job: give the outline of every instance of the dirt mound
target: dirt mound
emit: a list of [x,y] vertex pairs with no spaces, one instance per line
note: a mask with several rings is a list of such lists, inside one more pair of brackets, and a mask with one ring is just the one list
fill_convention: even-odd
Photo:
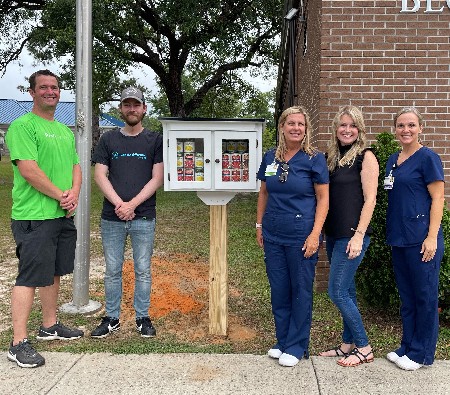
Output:
[[[195,341],[209,336],[209,317],[208,313],[209,295],[209,262],[195,260],[188,256],[177,255],[166,258],[152,257],[152,285],[151,306],[149,312],[151,319],[159,321],[157,327],[167,333],[171,333],[180,338],[187,341]],[[134,287],[134,272],[132,260],[126,260],[124,264],[123,277],[123,290],[121,322],[127,325],[134,325],[134,311],[133,307]],[[257,335],[254,330],[245,326],[239,317],[229,314],[227,339],[235,341],[243,341],[252,339]],[[230,289],[229,293],[236,297],[240,293],[236,290]],[[216,341],[221,342],[220,337],[216,337]],[[181,334],[179,328],[184,328]]]

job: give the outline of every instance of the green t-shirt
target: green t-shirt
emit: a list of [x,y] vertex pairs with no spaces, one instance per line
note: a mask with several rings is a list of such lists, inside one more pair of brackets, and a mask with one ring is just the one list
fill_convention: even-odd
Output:
[[30,112],[12,122],[6,134],[6,142],[10,152],[11,162],[13,163],[14,183],[12,194],[13,199],[12,218],[16,220],[39,220],[59,218],[65,216],[66,212],[60,206],[59,201],[49,197],[35,189],[23,178],[15,164],[15,160],[35,160],[39,167],[48,177],[52,183],[64,191],[72,188],[73,166],[80,162],[76,152],[74,135],[68,127],[57,121],[49,121]]

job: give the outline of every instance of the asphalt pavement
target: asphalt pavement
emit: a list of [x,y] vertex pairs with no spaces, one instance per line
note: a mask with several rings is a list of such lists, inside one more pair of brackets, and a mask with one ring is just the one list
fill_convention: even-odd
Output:
[[376,358],[374,362],[356,367],[348,368],[341,367],[336,364],[336,358],[314,357],[301,361],[293,368],[281,367],[277,361],[263,355],[237,354],[169,354],[119,355],[106,353],[80,354],[53,352],[42,352],[47,361],[44,366],[36,368],[20,368],[14,362],[8,361],[5,353],[0,359],[0,394],[29,395],[38,394],[61,395],[84,394],[115,394],[194,395],[211,394],[215,395],[230,394],[260,395],[301,394],[315,395],[358,394],[428,394],[450,394],[450,361],[437,360],[431,367],[424,367],[416,371],[403,371],[384,358]]

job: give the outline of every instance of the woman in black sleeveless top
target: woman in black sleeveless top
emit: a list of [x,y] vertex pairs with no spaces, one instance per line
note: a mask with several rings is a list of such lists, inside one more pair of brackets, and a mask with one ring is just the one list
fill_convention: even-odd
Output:
[[357,305],[356,297],[355,274],[369,245],[371,231],[370,222],[376,202],[379,168],[376,157],[367,146],[365,127],[362,112],[354,106],[345,106],[337,113],[332,124],[333,131],[328,150],[327,162],[330,175],[330,206],[325,226],[327,253],[330,263],[328,294],[343,316],[342,344],[330,350],[320,353],[321,356],[342,357],[336,362],[342,366],[354,366],[373,361],[374,357]]

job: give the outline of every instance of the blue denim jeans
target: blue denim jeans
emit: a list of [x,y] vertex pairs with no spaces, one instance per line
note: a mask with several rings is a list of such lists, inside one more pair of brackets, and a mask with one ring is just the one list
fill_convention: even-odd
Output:
[[366,235],[363,241],[362,250],[360,255],[353,259],[349,259],[346,250],[350,238],[333,238],[329,236],[326,237],[326,245],[327,253],[330,264],[330,270],[328,284],[328,294],[341,313],[343,318],[343,332],[342,339],[344,343],[350,344],[354,343],[356,347],[364,347],[369,344],[367,336],[357,304],[355,278],[356,271],[359,266],[370,243],[370,237]]
[[128,221],[110,221],[101,219],[101,229],[102,241],[106,264],[105,281],[106,315],[113,318],[120,318],[120,309],[122,294],[122,274],[124,258],[125,245],[128,234],[130,236],[133,253],[135,280],[134,302],[133,306],[136,313],[136,318],[147,317],[150,304],[151,282],[151,258],[153,251],[153,246],[156,220],[139,219]]

